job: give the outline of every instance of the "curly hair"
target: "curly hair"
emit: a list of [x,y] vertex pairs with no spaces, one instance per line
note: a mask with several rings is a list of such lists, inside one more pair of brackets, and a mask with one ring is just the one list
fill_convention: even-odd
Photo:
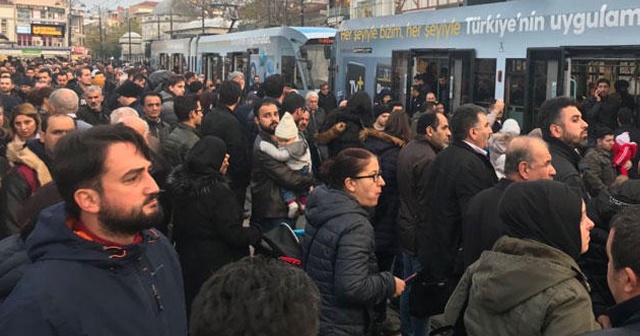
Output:
[[224,335],[249,336],[255,335],[268,336],[312,336],[317,334],[319,324],[320,298],[319,290],[308,275],[302,270],[279,260],[258,256],[254,257],[246,257],[237,262],[226,265],[215,273],[203,285],[192,306],[190,325],[190,335],[195,336]]

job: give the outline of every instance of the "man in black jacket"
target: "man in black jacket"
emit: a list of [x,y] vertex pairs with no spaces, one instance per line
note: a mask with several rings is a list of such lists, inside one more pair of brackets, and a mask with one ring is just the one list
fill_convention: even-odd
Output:
[[279,113],[278,108],[273,101],[263,100],[256,108],[255,122],[260,130],[255,140],[254,145],[251,178],[252,206],[251,222],[260,226],[266,232],[283,222],[287,222],[294,227],[294,223],[287,216],[288,208],[280,195],[280,188],[286,188],[296,192],[306,190],[313,182],[312,174],[304,175],[299,172],[291,170],[285,163],[277,161],[264,152],[259,150],[259,145],[262,140],[277,144],[275,137],[275,129],[279,122]]
[[578,148],[586,145],[588,123],[583,120],[581,112],[578,109],[574,100],[567,97],[558,97],[547,100],[543,103],[540,108],[541,131],[544,139],[549,145],[549,149],[552,156],[552,164],[556,171],[556,175],[554,180],[568,184],[579,195],[585,200],[590,199],[580,173],[579,164],[582,158],[581,154],[577,150]]
[[588,334],[591,335],[636,335],[640,333],[640,284],[639,280],[640,272],[640,250],[637,243],[640,239],[640,224],[637,220],[640,216],[640,206],[633,206],[626,209],[613,219],[606,247],[607,254],[609,259],[607,273],[608,284],[617,305],[609,310],[609,324],[599,319],[600,323],[604,323],[603,327],[612,327],[615,329],[606,329]]
[[[417,136],[400,150],[397,161],[397,179],[400,205],[398,210],[397,227],[399,239],[399,244],[403,258],[404,278],[408,277],[421,269],[417,259],[416,248],[416,230],[422,209],[419,202],[422,187],[420,180],[425,176],[424,172],[435,159],[437,154],[449,144],[451,132],[447,118],[444,114],[431,112],[423,114],[417,121]],[[411,329],[415,335],[422,335],[427,334],[428,326],[428,319],[409,316],[409,292],[405,292],[401,298],[401,307],[402,321],[411,321]],[[404,332],[410,326],[403,325]]]
[[228,173],[231,180],[231,188],[234,192],[240,208],[244,208],[246,189],[250,181],[250,174],[251,168],[246,153],[242,126],[238,120],[233,114],[241,99],[242,95],[242,87],[236,82],[226,80],[218,87],[218,103],[217,107],[205,116],[202,121],[201,132],[203,136],[211,135],[219,137],[225,142],[229,156],[229,166]]
[[462,234],[462,244],[465,269],[479,258],[481,253],[486,250],[490,250],[497,240],[506,233],[506,229],[499,215],[499,204],[503,193],[507,186],[513,182],[526,181],[532,181],[542,179],[553,179],[556,173],[552,163],[552,158],[547,145],[544,141],[536,137],[524,136],[513,139],[510,143],[506,151],[504,171],[506,177],[501,179],[495,186],[482,191],[472,198],[463,221]]
[[[417,227],[417,245],[419,260],[423,267],[423,272],[426,282],[445,283],[446,287],[438,291],[451,293],[463,271],[460,251],[462,231],[462,219],[467,210],[469,200],[479,192],[494,185],[498,180],[487,155],[488,139],[492,132],[488,122],[486,112],[482,107],[471,104],[465,104],[456,109],[451,121],[452,134],[454,142],[439,154],[426,172],[425,181],[425,188],[421,197],[422,210],[422,218]],[[443,312],[445,301],[441,302],[431,302],[433,312]]]
[[585,118],[591,125],[588,136],[590,140],[589,143],[592,144],[596,141],[596,135],[595,131],[600,127],[606,127],[613,130],[617,128],[617,113],[621,106],[619,97],[610,94],[610,81],[605,78],[599,78],[596,84],[596,88],[593,93],[585,102],[583,110],[586,114]]

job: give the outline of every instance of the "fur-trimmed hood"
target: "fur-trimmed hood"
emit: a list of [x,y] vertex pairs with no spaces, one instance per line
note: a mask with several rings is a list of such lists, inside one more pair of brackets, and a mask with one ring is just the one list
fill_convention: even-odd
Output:
[[167,190],[172,199],[177,200],[181,200],[190,198],[199,197],[211,194],[213,190],[222,186],[229,188],[228,179],[220,173],[216,173],[211,175],[204,175],[194,174],[190,172],[185,164],[181,164],[173,170],[167,179]]

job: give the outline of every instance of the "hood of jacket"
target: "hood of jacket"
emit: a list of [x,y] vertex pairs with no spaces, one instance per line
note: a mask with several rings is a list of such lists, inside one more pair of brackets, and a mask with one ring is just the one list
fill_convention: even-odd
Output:
[[307,201],[306,218],[309,224],[317,228],[333,218],[347,214],[356,214],[368,217],[368,211],[358,203],[356,199],[344,191],[335,189],[322,185],[314,189],[310,194]]
[[53,180],[49,168],[49,163],[44,152],[44,145],[37,139],[33,139],[26,142],[23,147],[16,143],[10,143],[7,149],[7,159],[12,162],[22,164],[36,171],[39,182],[41,186],[46,184]]
[[572,278],[577,278],[589,290],[585,277],[574,260],[562,251],[534,241],[507,237],[502,237],[494,246],[493,250],[484,252],[478,262],[471,266],[475,268],[472,277],[472,287],[471,294],[475,302],[479,303],[485,310],[497,314],[506,312],[546,289]]
[[139,259],[147,245],[155,243],[161,236],[153,229],[141,231],[142,240],[141,244],[135,244],[122,247],[104,245],[84,239],[75,234],[66,224],[67,216],[64,201],[42,211],[35,228],[26,241],[29,258],[34,262],[41,260],[59,260],[76,261],[89,264],[103,268],[120,268]]
[[182,200],[206,195],[211,193],[217,185],[222,184],[228,185],[227,179],[221,174],[206,175],[196,174],[189,171],[186,164],[181,164],[173,170],[167,179],[167,190],[174,200]]

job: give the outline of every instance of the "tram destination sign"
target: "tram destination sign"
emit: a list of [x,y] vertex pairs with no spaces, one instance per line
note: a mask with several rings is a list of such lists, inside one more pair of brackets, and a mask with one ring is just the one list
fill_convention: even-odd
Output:
[[65,35],[65,25],[59,25],[37,24],[31,24],[31,34],[37,36],[43,36],[64,37]]

